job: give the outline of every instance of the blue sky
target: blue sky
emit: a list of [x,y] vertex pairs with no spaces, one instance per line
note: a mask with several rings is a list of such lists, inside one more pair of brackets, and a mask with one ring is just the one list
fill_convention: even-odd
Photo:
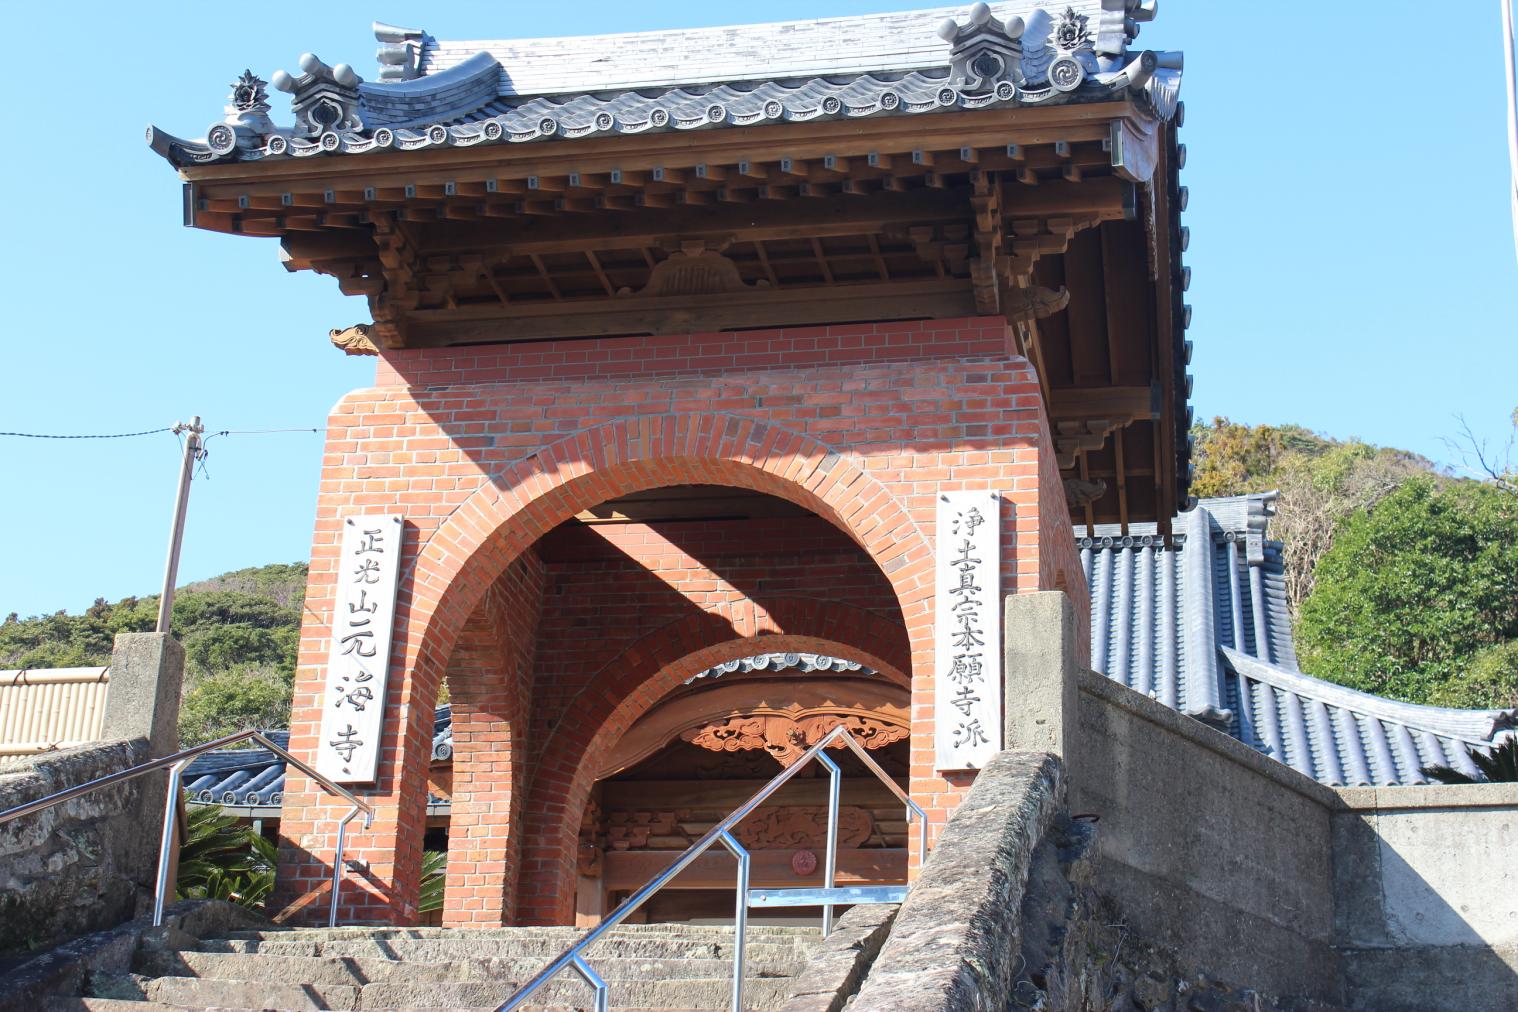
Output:
[[[1292,422],[1456,462],[1444,440],[1457,432],[1459,414],[1495,443],[1518,401],[1518,278],[1508,206],[1499,10],[1495,2],[1467,4],[1458,43],[1430,61],[1392,56],[1355,5],[1297,1],[1262,17],[1256,4],[1166,0],[1139,44],[1185,51],[1189,206],[1196,414],[1254,422]],[[486,4],[366,2],[289,6],[24,4],[9,11],[10,39],[28,40],[0,60],[0,84],[11,110],[0,136],[0,181],[7,196],[0,256],[1,430],[79,433],[152,429],[199,412],[211,430],[317,427],[342,393],[371,381],[372,360],[348,359],[327,345],[326,330],[368,319],[363,300],[342,297],[330,280],[280,269],[276,243],[183,229],[177,179],[141,140],[147,122],[192,137],[220,118],[228,83],[247,66],[266,78],[308,50],[372,75],[373,17],[456,38],[580,34],[920,8],[887,0],[778,0],[760,8],[681,3]],[[179,449],[171,435],[107,442],[0,439],[0,612],[42,613],[159,589]],[[192,499],[181,578],[307,557],[321,437],[296,433],[216,438]],[[1428,6],[1383,1],[1375,23],[1406,26],[1415,40]],[[275,94],[275,118],[289,119],[283,96]]]

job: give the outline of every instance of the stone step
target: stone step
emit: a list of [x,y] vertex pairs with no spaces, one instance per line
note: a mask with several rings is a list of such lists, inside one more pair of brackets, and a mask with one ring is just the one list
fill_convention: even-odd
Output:
[[[41,1006],[41,1012],[181,1012],[186,1009],[204,1009],[201,1005],[175,1005],[158,1002],[105,998],[77,997],[52,997]],[[403,1012],[492,1012],[497,1006],[493,1003],[483,1006],[460,1008],[456,1006],[414,1006]],[[584,1004],[571,1005],[523,1005],[520,1012],[584,1012]],[[609,1012],[708,1012],[698,1008],[655,1009],[645,1006],[611,1006]],[[266,1009],[244,1009],[224,1007],[213,1007],[213,1012],[266,1012]]]
[[[285,956],[372,957],[438,962],[472,958],[525,958],[545,962],[564,952],[574,940],[567,938],[480,938],[466,936],[422,939],[378,939],[356,938],[338,940],[238,939],[206,941],[199,946],[201,952],[250,953]],[[667,959],[694,958],[732,960],[733,946],[731,936],[719,940],[699,941],[649,935],[637,938],[602,938],[586,950],[587,959],[622,958]],[[746,947],[750,962],[806,961],[815,947],[815,941],[770,941],[750,938]]]
[[[288,956],[187,951],[157,953],[142,959],[138,972],[159,978],[169,976],[307,984],[360,984],[400,980],[415,982],[529,980],[548,962],[541,958],[474,958],[434,961],[398,960],[378,957],[316,956]],[[731,977],[731,960],[674,958],[670,959],[591,957],[591,966],[608,981],[658,979]],[[750,957],[746,965],[749,978],[788,977],[798,973],[805,960],[797,958],[779,962]]]
[[[384,982],[366,985],[362,990],[361,1007],[366,1010],[378,1008],[413,1009],[424,1005],[453,1008],[494,1007],[512,995],[514,987],[486,982],[415,984]],[[610,1004],[657,1009],[726,1009],[731,1001],[731,980],[727,978],[691,978],[667,980],[608,981]],[[534,997],[541,1002],[587,1008],[594,992],[582,981],[560,977],[544,986]],[[746,980],[744,990],[744,1005],[749,1008],[775,1008],[787,998],[791,982],[788,977]]]
[[[145,1007],[143,1003],[201,1009],[275,1009],[295,1012],[324,1009],[494,1008],[512,994],[518,982],[504,981],[375,982],[362,985],[276,982],[184,977],[134,978],[129,982],[136,995],[128,995],[125,981],[116,982],[109,997],[128,1000],[110,1004],[113,1010],[131,1003],[135,1012]],[[727,1007],[732,992],[730,979],[686,978],[663,980],[631,980],[608,982],[610,1002],[618,1006],[657,1009],[718,1009]],[[584,1008],[592,996],[589,987],[576,979],[557,979],[544,986],[535,996],[545,1003]],[[744,1004],[752,1009],[777,1006],[788,995],[789,978],[747,980],[744,991]]]
[[[336,940],[358,938],[386,938],[432,939],[454,937],[499,938],[548,938],[573,940],[582,936],[586,929],[563,926],[491,927],[479,928],[401,927],[373,927],[352,926],[332,928],[276,928],[231,931],[226,937],[234,939]],[[701,940],[733,937],[733,927],[721,925],[694,925],[673,922],[633,925],[619,925],[603,937],[628,937],[663,936]],[[759,925],[747,927],[747,938],[773,940],[781,939],[814,940],[820,938],[820,929],[814,926]]]
[[119,979],[96,991],[103,997],[141,1001],[188,1008],[257,1009],[275,1009],[302,1012],[306,1010],[358,1008],[360,984],[282,983],[169,976],[153,978],[135,976],[129,979]]

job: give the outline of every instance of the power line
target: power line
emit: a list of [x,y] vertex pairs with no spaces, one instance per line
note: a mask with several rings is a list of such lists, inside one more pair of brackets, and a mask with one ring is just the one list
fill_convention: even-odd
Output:
[[296,433],[320,433],[325,429],[314,427],[297,427],[295,428],[276,428],[245,430],[221,430],[211,434],[215,436],[261,434]]
[[9,437],[47,439],[113,439],[137,437],[175,431],[175,426],[154,429],[135,432],[104,434],[51,434],[16,432],[0,432],[0,437]]

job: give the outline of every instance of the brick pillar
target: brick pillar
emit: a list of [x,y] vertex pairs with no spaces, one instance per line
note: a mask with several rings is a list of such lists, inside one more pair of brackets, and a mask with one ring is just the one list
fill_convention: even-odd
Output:
[[543,566],[530,552],[517,560],[494,586],[461,635],[447,670],[453,721],[453,785],[449,835],[449,859],[443,919],[445,926],[492,926],[513,922],[520,863],[522,811],[527,771],[526,731],[536,634],[543,590]]

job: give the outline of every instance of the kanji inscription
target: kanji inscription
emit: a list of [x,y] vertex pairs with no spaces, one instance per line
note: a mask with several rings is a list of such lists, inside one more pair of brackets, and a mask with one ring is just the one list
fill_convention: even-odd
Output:
[[1001,747],[1002,711],[1002,684],[1000,658],[1000,503],[995,493],[983,492],[944,492],[938,499],[935,571],[936,630],[935,639],[935,751],[938,770],[980,769]]
[[403,533],[402,517],[395,515],[365,515],[345,518],[340,551],[336,597],[334,602],[316,769],[339,783],[372,783],[376,777]]

